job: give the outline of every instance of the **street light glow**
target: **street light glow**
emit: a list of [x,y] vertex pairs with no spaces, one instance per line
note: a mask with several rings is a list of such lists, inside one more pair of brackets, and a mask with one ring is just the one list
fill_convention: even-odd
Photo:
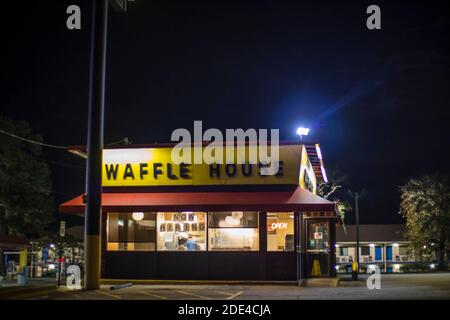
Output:
[[300,137],[305,136],[307,136],[309,134],[309,130],[311,129],[303,127],[298,127],[296,132]]

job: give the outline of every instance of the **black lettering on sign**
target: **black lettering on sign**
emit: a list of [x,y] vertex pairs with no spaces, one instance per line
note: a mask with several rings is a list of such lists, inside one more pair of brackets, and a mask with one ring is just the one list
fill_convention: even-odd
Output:
[[125,169],[124,176],[124,180],[127,180],[125,179],[130,178],[134,180],[135,179],[134,174],[132,169],[131,164],[127,163]]
[[119,165],[118,164],[112,165],[114,164],[107,165],[109,164],[105,164],[105,167],[108,181],[109,180],[111,180],[111,176],[115,181],[117,178],[117,174]]
[[153,166],[153,175],[154,179],[158,179],[158,175],[161,175],[162,174],[162,170],[158,169],[158,168],[162,167],[162,164],[160,163],[154,163]]
[[276,176],[283,176],[284,174],[283,170],[284,164],[284,162],[282,161],[277,162],[279,163],[278,173],[277,171]]
[[148,165],[147,163],[141,163],[140,166],[140,179],[142,180],[144,176],[148,174],[148,170],[145,169],[149,166]]
[[242,167],[242,174],[245,176],[251,176],[252,174],[252,164],[243,164],[241,165]]
[[212,179],[215,175],[218,178],[220,178],[220,165],[218,164],[210,164],[209,167],[209,175]]
[[177,176],[176,175],[172,173],[172,165],[171,163],[167,163],[167,176],[168,178],[174,180],[172,179],[177,179]]
[[235,176],[237,169],[236,165],[234,164],[227,164],[225,168],[225,169],[227,176],[231,177]]
[[189,168],[189,164],[184,163],[180,163],[180,167],[179,171],[180,173],[180,177],[186,179],[190,179],[190,172],[191,172]]

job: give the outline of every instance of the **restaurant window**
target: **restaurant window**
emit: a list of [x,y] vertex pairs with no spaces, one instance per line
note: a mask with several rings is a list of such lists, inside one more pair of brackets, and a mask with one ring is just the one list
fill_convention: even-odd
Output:
[[157,212],[157,235],[158,251],[206,251],[206,212]]
[[267,251],[294,251],[294,216],[293,212],[277,213],[271,213],[267,212]]
[[208,215],[208,222],[209,246],[209,250],[214,251],[259,251],[259,229],[258,212],[250,212],[234,211],[232,212],[210,212]]
[[125,212],[123,213],[108,213],[107,232],[107,251],[155,251],[155,222],[156,214],[151,212]]

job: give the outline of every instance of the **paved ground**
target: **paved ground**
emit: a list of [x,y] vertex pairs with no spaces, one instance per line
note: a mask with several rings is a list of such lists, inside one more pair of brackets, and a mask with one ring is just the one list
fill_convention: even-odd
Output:
[[[56,284],[57,280],[53,278],[30,278],[27,285],[41,285]],[[10,288],[19,287],[18,283],[17,285],[17,280],[4,280],[0,282],[0,288]]]
[[150,299],[154,300],[167,299],[185,300],[194,299],[219,299],[224,300],[253,299],[315,299],[410,299],[450,299],[450,273],[437,273],[433,274],[415,274],[381,275],[381,290],[370,290],[366,287],[364,275],[360,282],[342,281],[338,288],[308,288],[285,285],[281,286],[267,285],[137,285],[117,290],[110,290],[108,286],[102,286],[101,290],[89,291],[70,290],[63,288],[46,298],[51,299],[61,300],[86,299],[93,300],[104,299],[114,300],[125,299]]

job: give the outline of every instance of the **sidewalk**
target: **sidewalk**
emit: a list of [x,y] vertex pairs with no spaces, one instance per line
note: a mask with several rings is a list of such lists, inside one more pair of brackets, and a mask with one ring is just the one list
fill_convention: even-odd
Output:
[[18,285],[17,281],[13,281],[3,280],[0,284],[0,300],[28,299],[47,295],[51,292],[55,291],[57,288],[56,280],[53,278],[33,278],[29,280],[27,285]]

